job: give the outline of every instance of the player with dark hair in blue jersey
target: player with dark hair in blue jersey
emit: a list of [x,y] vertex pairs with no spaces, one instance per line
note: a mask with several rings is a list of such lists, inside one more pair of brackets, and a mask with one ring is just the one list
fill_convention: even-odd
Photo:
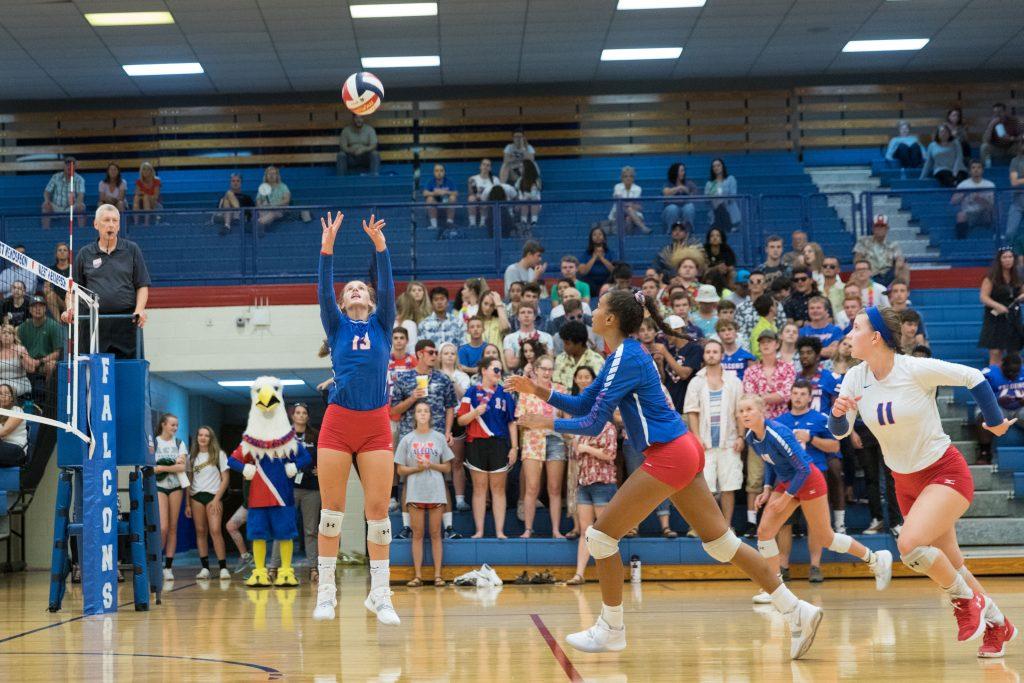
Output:
[[329,214],[320,220],[323,228],[318,277],[318,294],[322,324],[326,333],[334,380],[318,441],[318,475],[322,504],[318,541],[319,581],[314,620],[334,620],[336,601],[335,568],[345,504],[345,489],[354,458],[357,462],[364,494],[371,586],[365,605],[383,624],[396,625],[401,622],[390,601],[389,550],[392,528],[387,514],[394,469],[387,377],[395,315],[395,292],[390,260],[383,231],[385,223],[372,217],[361,225],[375,247],[377,299],[375,310],[366,283],[354,279],[345,285],[340,309],[336,300],[333,273],[334,244],[344,216]]
[[[811,435],[805,432],[800,439],[781,419],[766,420],[764,399],[757,394],[747,394],[740,399],[738,412],[740,425],[746,429],[745,441],[765,462],[764,489],[754,502],[757,508],[767,506],[758,527],[758,550],[776,572],[780,568],[779,548],[775,537],[797,507],[802,507],[808,527],[810,543],[838,553],[847,553],[867,562],[876,579],[876,588],[881,591],[890,583],[892,571],[892,554],[885,549],[874,553],[848,535],[833,532],[829,518],[825,478],[801,443],[810,443]],[[796,391],[804,392],[802,398],[809,400],[809,392],[805,381]],[[756,596],[754,602],[766,602],[760,596]]]
[[584,652],[620,651],[626,647],[622,602],[623,566],[618,544],[623,535],[646,517],[664,500],[669,497],[702,540],[704,549],[713,559],[734,564],[771,596],[774,606],[789,618],[791,629],[791,658],[799,658],[811,647],[821,616],[820,609],[797,599],[753,548],[742,543],[730,529],[702,476],[704,456],[702,447],[666,398],[654,360],[633,336],[647,313],[667,334],[655,300],[646,298],[642,292],[618,289],[605,293],[593,315],[593,332],[603,337],[612,352],[593,384],[576,397],[539,387],[525,376],[508,378],[506,389],[532,395],[575,417],[567,419],[554,419],[537,415],[524,415],[518,420],[519,427],[590,436],[597,436],[619,408],[630,442],[646,456],[643,466],[632,473],[585,534],[586,545],[596,562],[603,602],[601,614],[592,628],[566,637],[570,645]]

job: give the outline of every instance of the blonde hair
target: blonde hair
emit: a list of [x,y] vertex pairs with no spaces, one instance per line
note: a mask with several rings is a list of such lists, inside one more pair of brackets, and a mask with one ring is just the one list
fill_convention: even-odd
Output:
[[814,253],[815,264],[805,264],[805,266],[809,268],[815,273],[820,272],[823,262],[825,256],[824,251],[820,244],[816,242],[809,242],[805,245],[805,249],[810,248]]
[[692,246],[678,247],[673,250],[669,262],[674,270],[677,270],[682,261],[688,259],[693,260],[697,268],[697,276],[699,277],[703,274],[706,267],[706,257],[702,247]]
[[756,394],[746,393],[741,396],[738,403],[748,402],[752,403],[764,414],[766,410],[766,403],[761,395]]
[[143,162],[140,166],[139,172],[140,178],[144,177],[144,171],[148,169],[151,174],[151,178],[156,178],[155,170],[152,164],[148,162]]
[[[429,297],[427,289],[420,281],[414,280],[410,280],[407,284],[405,291],[396,299],[397,319],[402,321],[407,320],[411,320],[417,324],[425,318],[429,316],[431,312],[429,302]],[[409,290],[414,286],[419,286],[424,292],[424,299],[420,302],[416,302]]]

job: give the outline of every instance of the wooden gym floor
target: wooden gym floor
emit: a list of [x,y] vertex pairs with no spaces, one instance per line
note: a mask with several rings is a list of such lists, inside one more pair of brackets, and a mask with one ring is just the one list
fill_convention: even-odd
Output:
[[[515,681],[519,683],[575,681],[792,681],[814,683],[843,680],[953,681],[1017,682],[1024,667],[1024,638],[1010,644],[1005,660],[977,660],[979,642],[957,644],[951,610],[928,580],[899,578],[881,595],[868,580],[832,579],[817,587],[794,579],[794,591],[827,610],[816,642],[806,661],[790,662],[786,624],[773,610],[751,605],[752,585],[738,581],[649,582],[624,587],[629,647],[620,654],[594,656],[575,652],[562,643],[565,634],[591,624],[600,603],[597,586],[505,586],[500,589],[395,587],[394,602],[403,622],[399,628],[381,627],[364,609],[367,575],[362,569],[340,569],[339,619],[323,624],[311,621],[312,589],[307,583],[297,589],[246,590],[238,577],[222,586],[219,581],[193,582],[191,569],[177,569],[178,582],[150,612],[134,613],[124,583],[119,596],[125,607],[113,618],[81,618],[81,592],[73,586],[59,615],[47,613],[47,574],[40,572],[0,577],[0,681],[266,681]],[[1024,626],[1024,578],[984,578],[985,583],[1006,614]]]

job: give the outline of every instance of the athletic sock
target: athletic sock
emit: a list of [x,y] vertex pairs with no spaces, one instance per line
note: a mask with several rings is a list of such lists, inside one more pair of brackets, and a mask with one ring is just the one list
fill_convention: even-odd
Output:
[[226,569],[227,567],[227,563],[226,559],[218,559],[218,564],[220,569]]
[[387,588],[389,585],[389,560],[370,560],[371,592],[380,588]]
[[465,496],[463,495],[456,495],[456,504],[459,505],[464,505],[465,503]]
[[319,584],[333,584],[337,562],[337,556],[330,557],[318,556],[318,562]]
[[202,567],[208,570],[209,568],[209,560],[208,556],[202,556],[199,558],[201,563]]
[[757,515],[756,511],[748,510],[746,514],[747,514],[747,522],[752,525],[757,525]]
[[950,599],[969,599],[974,597],[974,593],[960,574],[957,574],[956,578],[952,585],[944,589]]
[[469,219],[469,226],[472,227],[476,227],[477,224],[477,220],[475,216],[470,216]]
[[606,604],[602,604],[601,618],[613,629],[622,629],[624,626],[624,612],[622,604],[613,607]]
[[841,527],[845,526],[845,510],[834,510],[833,513],[834,525],[837,527]]
[[787,614],[796,609],[799,603],[798,599],[784,583],[781,583],[771,594],[772,605],[782,614]]
[[173,559],[175,559],[172,557],[165,557],[164,559],[165,565],[165,569],[169,569],[172,568]]
[[442,516],[443,521],[442,522],[442,526],[444,530],[452,526],[452,518],[453,516],[451,512],[444,512]]
[[437,219],[430,219],[430,227],[433,228],[437,228]]
[[875,556],[873,552],[869,549],[865,547],[865,554],[860,558],[865,562],[870,564],[875,562]]
[[997,606],[994,600],[990,600],[989,605],[983,616],[987,622],[991,623],[997,626],[1003,626],[1005,622],[1005,618],[1001,611]]
[[403,527],[411,527],[411,520],[410,513],[404,512],[402,514]]

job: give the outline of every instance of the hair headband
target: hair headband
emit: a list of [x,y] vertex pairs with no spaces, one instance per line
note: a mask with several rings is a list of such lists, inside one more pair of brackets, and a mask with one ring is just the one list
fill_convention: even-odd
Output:
[[636,290],[634,293],[634,297],[637,303],[638,303],[642,306],[646,306],[645,305],[646,298],[642,290]]
[[878,307],[874,306],[865,309],[865,312],[874,329],[879,333],[888,346],[894,349],[898,348],[896,343],[888,327],[885,323],[884,319]]

